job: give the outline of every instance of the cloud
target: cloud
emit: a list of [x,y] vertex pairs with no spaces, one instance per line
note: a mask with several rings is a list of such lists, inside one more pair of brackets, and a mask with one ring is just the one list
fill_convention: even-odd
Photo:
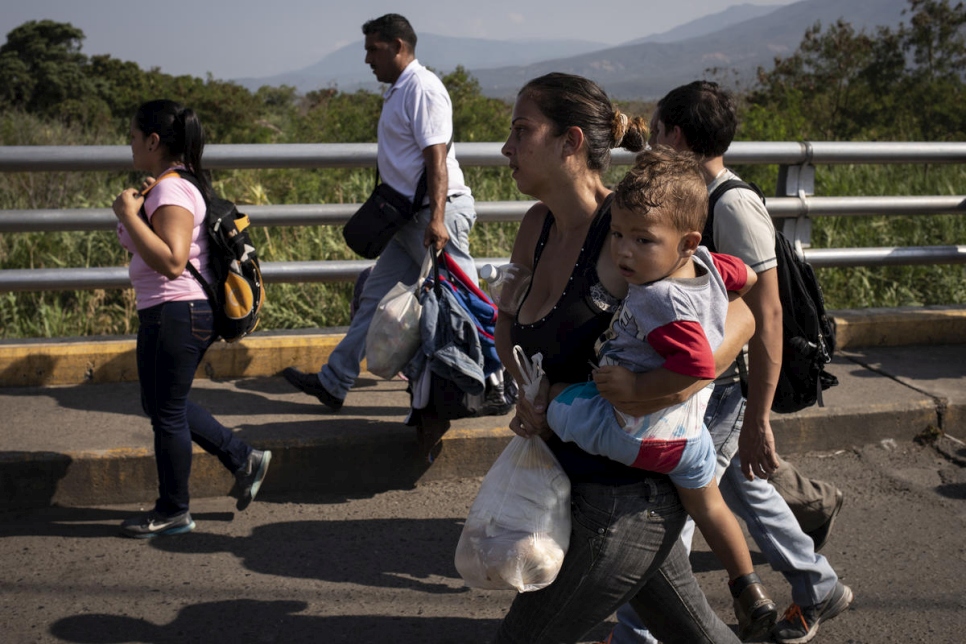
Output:
[[522,14],[516,13],[509,13],[507,17],[512,23],[517,24],[522,24],[526,22],[525,18]]

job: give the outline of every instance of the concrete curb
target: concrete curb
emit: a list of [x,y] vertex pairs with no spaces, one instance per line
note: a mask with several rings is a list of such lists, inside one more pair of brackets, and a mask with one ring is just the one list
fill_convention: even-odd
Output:
[[[135,351],[136,339],[132,337],[102,337],[47,340],[7,341],[0,344],[0,387],[28,387],[138,381]],[[234,343],[217,342],[208,350],[196,376],[205,379],[222,379],[274,375],[290,365],[313,370],[327,361],[329,355],[344,335],[345,328],[299,332],[258,333]]]
[[[288,365],[312,371],[325,361],[345,330],[258,334],[234,344],[219,343],[209,350],[191,396],[255,447],[274,451],[271,469],[262,493],[267,498],[297,499],[302,495],[335,494],[351,497],[413,486],[425,481],[484,475],[512,435],[507,428],[511,415],[454,421],[431,452],[418,431],[402,423],[410,404],[405,382],[380,380],[364,372],[339,414],[326,414],[314,399],[296,391],[275,374]],[[54,505],[83,506],[122,503],[151,503],[157,490],[150,424],[139,409],[133,337],[87,340],[0,342],[0,404],[5,422],[0,437],[0,509]],[[966,363],[966,310],[957,306],[835,312],[839,349],[829,369],[842,383],[825,392],[825,405],[771,418],[779,450],[783,454],[848,449],[889,439],[908,442],[921,433],[939,430],[962,437],[966,431],[966,384],[961,366]],[[222,496],[232,487],[232,478],[216,459],[196,449],[191,482],[193,497]]]
[[[50,340],[0,341],[0,387],[30,387],[136,381],[135,337],[94,337]],[[344,328],[310,330],[256,333],[235,343],[218,342],[210,348],[198,370],[197,378],[222,379],[275,375],[289,365],[305,370],[314,370],[327,361],[329,355],[344,335]],[[958,306],[918,307],[831,311],[836,327],[838,350],[870,347],[966,343],[966,307]]]
[[836,326],[837,347],[842,350],[876,347],[916,345],[957,344],[966,343],[966,306],[925,306],[920,307],[885,308],[830,311]]

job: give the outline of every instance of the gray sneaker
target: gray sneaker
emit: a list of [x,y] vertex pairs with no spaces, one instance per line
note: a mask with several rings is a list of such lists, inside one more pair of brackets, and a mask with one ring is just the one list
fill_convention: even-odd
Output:
[[271,451],[263,451],[253,449],[244,466],[235,473],[236,483],[233,494],[237,499],[236,507],[238,511],[244,511],[257,495],[271,460]]
[[160,536],[168,536],[186,533],[192,531],[196,526],[188,511],[168,517],[164,516],[153,510],[142,515],[125,520],[121,525],[121,534],[128,537],[145,539]]
[[780,644],[803,644],[811,641],[816,634],[820,623],[832,619],[848,608],[853,599],[853,594],[850,588],[838,581],[836,586],[822,602],[811,606],[801,607],[793,603],[786,611],[781,621],[776,624],[772,634],[773,638]]

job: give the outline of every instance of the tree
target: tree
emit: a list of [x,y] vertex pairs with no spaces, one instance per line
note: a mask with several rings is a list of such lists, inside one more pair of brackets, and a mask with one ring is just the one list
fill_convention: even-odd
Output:
[[900,25],[897,29],[879,28],[874,34],[858,33],[847,23],[840,20],[823,32],[819,23],[808,29],[798,50],[790,57],[776,59],[773,70],[759,70],[757,87],[749,94],[750,112],[755,118],[750,125],[760,127],[765,124],[758,118],[763,114],[794,124],[796,138],[843,140],[859,139],[906,140],[961,140],[966,132],[966,116],[961,108],[965,90],[963,72],[966,61],[966,10],[960,2],[953,7],[948,0],[909,0],[909,23]]
[[6,43],[0,47],[0,95],[5,104],[34,113],[49,115],[58,114],[62,105],[69,99],[77,100],[92,95],[94,88],[84,69],[88,58],[79,51],[85,34],[68,23],[60,23],[49,20],[27,22],[8,33]]
[[872,61],[873,39],[863,33],[856,33],[850,24],[840,20],[825,31],[818,22],[807,30],[798,50],[789,58],[776,58],[774,67],[771,71],[758,70],[758,86],[749,96],[750,104],[764,107],[766,112],[778,113],[804,127],[805,131],[796,133],[798,137],[823,139],[854,138],[864,125],[854,121],[858,104],[868,99],[868,91],[859,80],[862,72]]
[[966,9],[961,2],[952,7],[948,0],[910,0],[910,22],[899,27],[898,36],[904,50],[914,63],[904,79],[900,90],[914,102],[908,109],[918,115],[918,130],[922,139],[929,140],[961,140],[966,130],[966,119],[962,112],[964,89],[963,75],[966,62],[966,38],[963,27],[966,23]]
[[486,142],[503,140],[509,131],[511,107],[504,101],[483,96],[478,81],[467,73],[465,67],[458,66],[453,72],[441,78],[450,95],[453,104],[454,138],[460,141],[477,141]]

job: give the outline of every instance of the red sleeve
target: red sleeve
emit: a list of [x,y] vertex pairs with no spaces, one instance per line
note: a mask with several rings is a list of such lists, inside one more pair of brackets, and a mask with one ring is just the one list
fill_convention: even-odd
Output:
[[711,253],[712,260],[724,283],[727,291],[739,291],[747,284],[747,271],[745,263],[740,259],[731,255],[716,253]]
[[657,328],[648,333],[646,340],[665,360],[663,367],[676,373],[701,379],[714,379],[716,375],[713,353],[703,329],[697,321],[689,321],[679,320]]

